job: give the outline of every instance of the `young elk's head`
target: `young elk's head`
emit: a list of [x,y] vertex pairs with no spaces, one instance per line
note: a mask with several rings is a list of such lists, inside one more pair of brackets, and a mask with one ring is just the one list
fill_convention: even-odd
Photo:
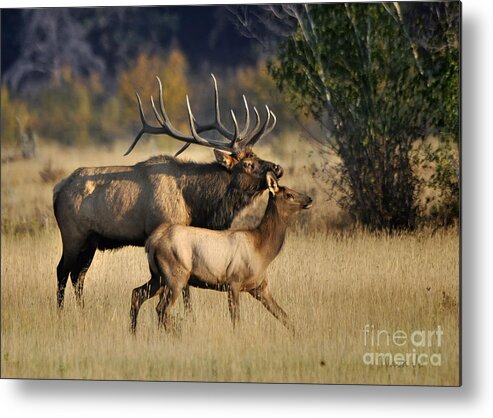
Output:
[[254,192],[260,192],[268,188],[267,177],[267,173],[273,174],[275,178],[279,178],[283,176],[283,171],[282,167],[272,162],[260,159],[248,146],[248,148],[229,154],[218,150],[214,150],[216,161],[224,166],[227,170],[231,172],[234,177],[236,182],[241,185],[242,190],[250,190]]
[[286,217],[302,210],[311,208],[313,201],[311,197],[305,194],[297,192],[287,187],[279,186],[277,178],[269,171],[266,175],[266,180],[270,194],[270,198],[276,206],[281,216]]

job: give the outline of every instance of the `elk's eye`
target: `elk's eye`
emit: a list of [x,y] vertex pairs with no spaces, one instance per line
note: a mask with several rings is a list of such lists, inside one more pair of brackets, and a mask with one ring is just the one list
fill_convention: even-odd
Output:
[[290,192],[289,194],[288,192],[287,197],[289,200],[293,200],[294,198],[294,197]]

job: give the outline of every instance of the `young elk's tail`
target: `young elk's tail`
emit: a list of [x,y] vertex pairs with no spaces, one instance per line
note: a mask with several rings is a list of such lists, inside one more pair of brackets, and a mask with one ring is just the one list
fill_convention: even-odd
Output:
[[145,248],[147,255],[149,266],[152,272],[159,275],[159,270],[156,261],[156,250],[158,247],[160,242],[163,238],[163,236],[167,231],[170,225],[166,224],[157,228],[146,241]]
[[149,266],[152,272],[158,274],[158,270],[155,259],[155,248],[156,248],[151,241],[151,239],[146,240],[145,248],[145,252],[146,250]]

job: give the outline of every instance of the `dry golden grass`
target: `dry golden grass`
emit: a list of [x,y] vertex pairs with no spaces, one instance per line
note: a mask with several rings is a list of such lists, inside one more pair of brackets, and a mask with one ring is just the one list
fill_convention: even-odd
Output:
[[[297,333],[294,338],[254,299],[243,293],[240,299],[241,325],[233,332],[227,309],[226,294],[192,289],[193,313],[185,316],[181,301],[173,310],[175,329],[168,333],[158,329],[155,311],[156,299],[145,303],[140,313],[137,334],[134,338],[129,331],[130,291],[149,277],[143,248],[129,248],[115,252],[98,253],[86,278],[84,309],[75,304],[72,287],[67,287],[65,310],[58,313],[56,306],[56,268],[61,252],[60,238],[51,218],[51,185],[43,182],[39,174],[50,157],[54,167],[70,171],[77,166],[129,163],[141,160],[155,151],[147,145],[129,159],[120,157],[121,150],[106,150],[96,154],[90,149],[77,152],[45,146],[37,162],[11,162],[9,168],[2,164],[2,215],[9,226],[2,235],[1,304],[2,308],[1,377],[285,382],[455,385],[459,384],[459,295],[458,230],[450,229],[431,235],[424,232],[389,236],[357,232],[337,234],[311,228],[291,228],[282,252],[268,270],[274,296],[293,319]],[[435,330],[439,324],[444,332],[442,347],[432,349],[442,355],[442,366],[366,366],[361,358],[368,349],[364,344],[363,329],[367,323],[381,330]],[[318,199],[312,215],[314,224],[324,215],[337,216],[337,208],[323,202],[321,192],[313,189],[303,151],[296,147],[275,159],[268,148],[257,151],[262,157],[274,159],[289,168],[284,180],[286,184],[304,191],[312,190]],[[47,218],[45,227],[24,230],[17,227],[32,220],[37,211]],[[190,157],[209,159],[210,153],[196,150]],[[413,351],[410,344],[398,349],[394,346],[380,351]]]

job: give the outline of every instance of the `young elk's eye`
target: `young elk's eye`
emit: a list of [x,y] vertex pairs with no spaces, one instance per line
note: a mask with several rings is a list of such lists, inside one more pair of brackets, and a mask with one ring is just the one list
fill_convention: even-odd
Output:
[[287,197],[289,200],[293,200],[294,198],[294,197],[290,192],[289,194],[288,192]]

